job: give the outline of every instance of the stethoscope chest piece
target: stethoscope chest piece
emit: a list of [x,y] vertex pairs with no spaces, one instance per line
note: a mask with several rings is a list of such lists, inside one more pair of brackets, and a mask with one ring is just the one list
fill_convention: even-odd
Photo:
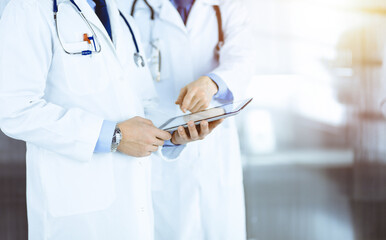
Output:
[[137,52],[135,53],[134,54],[134,60],[135,64],[139,67],[145,67],[145,62],[142,56]]
[[135,51],[133,58],[134,56],[134,61],[138,68],[139,67],[145,67],[145,63],[144,59],[140,53],[137,41],[134,33],[133,30],[130,25],[129,22],[123,14],[122,12],[119,12],[121,17],[122,17],[129,29],[135,46],[136,52]]

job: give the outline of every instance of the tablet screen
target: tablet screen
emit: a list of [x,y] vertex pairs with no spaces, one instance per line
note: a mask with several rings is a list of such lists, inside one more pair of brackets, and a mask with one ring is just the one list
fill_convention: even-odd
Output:
[[211,119],[217,119],[231,115],[239,111],[249,103],[253,99],[247,99],[241,101],[233,102],[199,112],[175,117],[170,119],[162,125],[161,124],[160,129],[166,130],[173,129],[179,126],[184,126],[190,121],[199,122],[203,120],[207,120],[210,122]]

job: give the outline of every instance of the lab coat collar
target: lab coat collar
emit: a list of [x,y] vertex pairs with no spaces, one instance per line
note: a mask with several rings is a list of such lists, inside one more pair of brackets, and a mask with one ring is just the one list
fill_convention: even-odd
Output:
[[[123,63],[124,56],[121,54],[125,54],[127,53],[127,49],[118,49],[119,46],[126,46],[126,44],[122,44],[122,41],[131,41],[133,40],[122,37],[124,29],[122,27],[126,28],[125,30],[129,31],[127,26],[122,24],[121,25],[122,21],[118,8],[114,0],[106,0],[106,1],[108,8],[111,26],[112,32],[112,37],[114,42],[109,41],[111,46],[114,46],[113,52],[114,52],[116,57],[120,60],[120,63]],[[108,34],[107,37],[109,37]]]

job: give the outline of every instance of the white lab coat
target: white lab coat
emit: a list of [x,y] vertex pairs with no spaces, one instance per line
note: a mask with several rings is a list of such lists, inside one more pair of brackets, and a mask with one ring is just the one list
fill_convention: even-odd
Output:
[[1,1],[0,2],[0,18],[1,20],[2,13],[4,9],[10,0],[3,0]]
[[[154,156],[152,175],[153,204],[155,216],[155,239],[160,240],[202,239],[217,240],[240,240],[246,238],[245,227],[245,213],[242,174],[238,137],[234,119],[228,119],[203,141],[189,144],[176,162],[166,163]],[[160,98],[160,106],[163,112],[170,116],[182,114],[174,103],[181,89],[189,83],[208,73],[213,72],[222,78],[237,99],[242,97],[251,73],[251,58],[249,44],[250,39],[248,30],[246,14],[239,1],[231,0],[220,1],[212,0],[197,0],[191,9],[186,28],[179,14],[169,0],[148,0],[149,4],[155,9],[154,31],[151,30],[150,10],[143,1],[138,0],[134,17],[139,27],[146,51],[150,55],[150,37],[152,33],[154,39],[159,39],[162,59],[161,82],[155,82],[157,92]],[[221,8],[225,38],[225,44],[221,50],[219,62],[215,54],[215,48],[218,41],[218,25],[213,5],[220,4]],[[129,15],[133,1],[125,0],[118,0],[119,8]]]
[[[134,158],[118,153],[94,154],[93,151],[99,135],[103,120],[121,121],[137,116],[143,116],[143,100],[137,94],[145,98],[151,94],[140,94],[146,88],[148,93],[152,92],[151,76],[147,68],[137,68],[133,62],[134,46],[129,30],[120,16],[114,0],[107,0],[113,34],[114,44],[110,41],[107,33],[102,24],[85,0],[75,0],[95,31],[102,46],[102,52],[91,56],[69,55],[64,52],[59,42],[55,28],[52,9],[52,0],[12,0],[5,10],[0,23],[0,127],[7,135],[27,142],[27,199],[29,234],[29,240],[116,240],[131,239],[140,240],[153,239],[153,218],[150,185],[150,160],[146,158]],[[60,32],[65,43],[83,42],[83,33],[91,33],[68,0],[66,5],[60,5]],[[137,89],[137,79],[141,79],[143,88]],[[128,19],[137,34],[133,19]]]

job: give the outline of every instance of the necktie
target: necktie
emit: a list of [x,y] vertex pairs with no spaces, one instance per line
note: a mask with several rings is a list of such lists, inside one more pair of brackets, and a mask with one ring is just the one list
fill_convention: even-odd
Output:
[[174,0],[174,2],[176,6],[177,10],[180,14],[182,19],[183,19],[184,23],[186,23],[188,16],[190,8],[193,3],[193,0]]
[[111,39],[112,39],[111,26],[107,8],[105,0],[93,0],[95,3],[96,4],[95,8],[95,12],[98,17],[104,26]]

